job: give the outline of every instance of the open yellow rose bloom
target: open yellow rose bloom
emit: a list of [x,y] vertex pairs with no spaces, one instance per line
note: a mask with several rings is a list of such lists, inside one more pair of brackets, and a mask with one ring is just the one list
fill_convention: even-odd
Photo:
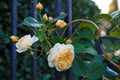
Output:
[[53,48],[50,49],[50,53],[48,57],[48,64],[50,67],[54,67],[59,71],[61,71],[69,69],[71,67],[74,57],[74,47],[70,44],[66,45],[64,44],[56,43]]
[[35,36],[31,37],[30,33],[29,35],[26,35],[20,39],[18,41],[16,44],[17,50],[15,50],[19,53],[26,51],[32,46],[32,44],[36,42],[37,40],[38,42],[38,38]]

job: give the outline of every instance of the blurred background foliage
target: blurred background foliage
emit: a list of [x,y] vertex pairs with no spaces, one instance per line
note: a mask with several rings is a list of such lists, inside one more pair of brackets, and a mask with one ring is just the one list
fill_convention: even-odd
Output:
[[[10,10],[11,6],[10,4],[10,0],[1,0],[0,3],[0,12],[1,10],[0,17],[0,53],[0,79],[3,80],[9,80],[10,78],[10,59],[11,54],[10,53],[10,40],[9,38],[11,35],[10,27],[11,23],[11,17]],[[91,17],[99,13],[100,11],[96,5],[95,4],[95,3],[90,0],[73,0],[73,19],[83,18],[88,19],[94,19]],[[21,53],[23,54],[17,54],[18,57],[19,55],[17,62],[17,79],[20,80],[30,80],[31,68],[30,70],[31,62],[31,57],[28,52],[27,54]],[[18,1],[17,6],[18,20],[17,18],[18,26],[18,36],[19,36],[23,35],[23,31],[24,33],[25,34],[29,32],[29,30],[24,27],[20,26],[20,24],[22,21],[26,16],[30,16],[31,12],[30,11],[31,6],[30,4],[30,0],[16,0]],[[54,78],[54,71],[50,68],[48,69],[47,61],[46,59],[46,55],[38,60],[38,80],[40,77],[40,80],[53,80]],[[53,2],[53,0],[38,0],[44,5],[45,9],[43,10],[43,14],[46,13],[51,16],[53,16],[54,7]],[[62,6],[64,6],[63,4],[62,2]],[[61,1],[64,2],[64,1],[65,0]],[[62,11],[64,10],[63,8]],[[21,33],[22,31],[22,35]]]

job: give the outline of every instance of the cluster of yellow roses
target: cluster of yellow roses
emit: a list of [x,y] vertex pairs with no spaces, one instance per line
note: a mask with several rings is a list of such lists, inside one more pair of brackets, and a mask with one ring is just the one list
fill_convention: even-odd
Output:
[[[57,43],[50,49],[49,54],[47,60],[48,60],[48,64],[50,67],[54,67],[59,71],[61,71],[69,69],[71,67],[74,57],[74,48],[72,44],[69,44],[67,43],[72,43],[72,42],[71,40],[67,40],[66,42],[67,44],[64,44]],[[16,43],[16,49],[17,47],[16,51],[19,53],[25,52],[26,51],[30,49],[33,44],[39,40],[39,39],[38,37],[34,35],[32,37],[29,33],[28,35],[26,35],[19,39],[18,38],[17,36],[12,36],[10,37],[12,41]],[[63,28],[68,24],[62,20],[58,20],[55,24],[56,27],[61,28]],[[37,11],[38,10],[42,10],[43,9],[43,5],[39,2],[36,6]],[[54,18],[50,17],[48,18],[47,14],[46,14],[42,16],[44,17],[43,18],[46,20],[51,20]]]

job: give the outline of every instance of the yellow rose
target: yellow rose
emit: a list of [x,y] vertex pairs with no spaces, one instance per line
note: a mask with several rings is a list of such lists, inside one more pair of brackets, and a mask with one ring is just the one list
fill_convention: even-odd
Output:
[[39,2],[36,6],[37,11],[38,10],[42,10],[43,9],[43,5]]
[[66,45],[64,44],[56,43],[53,48],[50,49],[50,53],[48,57],[48,64],[50,67],[54,67],[59,71],[63,71],[69,69],[72,65],[72,64],[74,57],[74,47],[70,44]]
[[17,42],[18,41],[18,37],[16,36],[11,36],[10,38],[13,42]]
[[20,39],[18,41],[16,44],[17,49],[15,50],[19,53],[24,52],[28,50],[32,45],[34,43],[39,40],[38,39],[36,36],[31,37],[30,33],[29,35],[26,35]]
[[66,22],[63,21],[65,20],[58,20],[55,25],[59,28],[64,28],[66,26]]

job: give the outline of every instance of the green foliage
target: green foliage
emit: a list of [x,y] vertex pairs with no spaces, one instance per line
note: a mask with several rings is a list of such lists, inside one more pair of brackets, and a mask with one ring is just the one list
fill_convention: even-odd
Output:
[[97,7],[93,1],[89,0],[72,0],[73,2],[72,6],[73,4],[73,13],[72,11],[73,15],[73,19],[77,19],[81,18],[88,19],[93,19],[93,16],[99,13],[100,11],[98,7]]
[[120,11],[119,10],[117,11],[112,12],[114,13],[108,14],[99,14],[94,17],[98,16],[96,17],[101,20],[99,22],[99,23],[101,27],[104,27],[105,32],[106,30],[107,35],[113,36],[114,37],[118,37],[119,38],[120,37],[119,34],[120,30],[119,32],[120,22],[120,18],[119,14],[120,16]]
[[0,6],[1,4],[0,11],[1,11],[0,16],[0,53],[1,51],[0,56],[0,79],[3,80],[9,80],[10,78],[10,54],[9,56],[10,48],[10,44],[9,46],[10,38],[9,40],[10,32],[10,8],[8,4],[11,3],[7,0],[5,1],[0,1]]
[[115,23],[119,26],[120,26],[120,11],[118,10],[113,12],[110,14],[110,15]]
[[103,39],[102,42],[104,45],[105,46],[109,48],[113,47],[112,46],[112,42],[111,41],[107,39]]
[[104,19],[110,21],[112,20],[112,17],[110,15],[106,14],[100,14],[93,16],[98,19]]
[[103,75],[106,71],[106,64],[105,64],[102,62],[104,58],[103,56],[97,55],[97,57],[96,55],[92,61],[84,62],[83,61],[78,55],[74,60],[73,64],[72,69],[75,75],[76,74],[78,76],[82,76],[86,78],[91,80],[95,80],[103,76]]
[[95,80],[101,77],[102,77],[105,72],[106,68],[106,65],[104,63],[98,62],[94,62],[90,63],[86,72],[87,72],[87,75],[88,79]]
[[[76,33],[74,38],[71,38],[73,42],[74,48],[75,46],[75,51],[76,57],[73,63],[72,69],[74,73],[78,76],[84,76],[89,79],[97,79],[101,77],[104,74],[106,66],[103,62],[102,64],[103,56],[101,59],[101,56],[96,57],[94,56],[98,55],[94,45],[94,37],[96,33],[96,29],[93,26],[93,25],[87,23],[83,23],[79,29],[77,35]],[[10,55],[9,57],[10,49],[10,44],[9,36],[11,35],[10,30],[10,8],[9,6],[10,0],[5,0],[7,1],[1,1],[0,4],[3,7],[0,7],[0,11],[4,13],[5,14],[0,13],[0,46],[0,51],[2,52],[0,58],[0,79],[3,80],[9,80],[10,78]],[[52,35],[55,30],[55,29],[48,31],[50,27],[45,25],[43,25],[36,20],[30,17],[25,18],[23,17],[30,16],[30,0],[18,0],[18,18],[17,22],[20,23],[24,20],[22,24],[23,24],[27,26],[39,27],[38,32],[40,33],[35,35],[38,35],[40,42],[45,42],[41,44],[45,50],[43,51],[47,51],[48,49],[48,45],[46,45],[47,41],[46,40],[46,36],[48,36],[51,38],[56,35]],[[82,18],[93,19],[92,16],[99,13],[99,10],[95,3],[90,0],[73,0],[73,19],[78,18]],[[21,54],[17,54],[18,58],[17,71],[17,78],[20,80],[30,80],[31,70],[31,61],[32,57],[29,54],[29,52],[28,52]],[[37,60],[38,62],[38,74],[37,72],[38,79],[45,80],[54,80],[54,70],[53,70],[48,67],[48,63],[46,59],[48,57],[46,56],[42,56],[41,58]],[[53,1],[51,0],[38,0],[41,1],[45,5],[44,7],[48,6],[43,10],[42,14],[46,13],[51,16],[53,16]],[[26,27],[21,26],[21,24],[19,24],[18,25],[18,35],[20,35],[20,36],[29,32]],[[60,43],[64,43],[66,41],[63,39],[54,37],[52,41],[49,41],[53,44],[52,45],[58,42]],[[60,16],[56,18],[52,21],[53,23],[59,19],[62,19],[66,17],[68,15],[66,14],[61,14]],[[113,45],[116,51],[117,50],[119,46],[119,41],[113,44]],[[113,32],[115,33],[110,32],[113,33],[110,35],[114,36],[119,37],[119,33]],[[89,63],[84,62],[84,60],[91,60],[91,62]],[[118,18],[114,18],[119,24],[119,16]],[[46,35],[43,34],[47,31],[49,33]],[[109,18],[105,16],[104,19],[108,19]],[[87,58],[88,59],[85,58],[89,56],[89,59]],[[94,60],[91,59],[93,59],[93,57],[95,57]],[[50,24],[48,23],[46,22],[46,24]],[[41,54],[44,55],[46,54]],[[22,35],[21,33],[22,31]]]
[[115,50],[119,50],[120,49],[120,45],[118,44],[120,44],[120,40],[118,40],[114,42],[113,47]]
[[52,44],[61,43],[61,44],[64,43],[64,39],[56,37],[55,36],[52,40]]
[[86,47],[88,48],[84,47],[85,46],[79,43],[74,43],[76,44],[73,44],[75,48],[75,53],[84,53],[85,54],[86,53],[94,56],[98,54],[94,48],[92,47]]
[[110,31],[110,35],[116,37],[120,38],[120,27],[116,28],[115,29],[115,30]]
[[118,40],[113,43],[109,40],[108,39],[104,39],[103,38],[102,43],[104,47],[104,51],[107,53],[111,53],[114,54],[114,52],[120,49],[120,45],[118,44],[120,44],[120,40]]
[[67,15],[68,14],[62,13],[60,15],[52,20],[52,22],[56,22],[57,20],[64,19]]
[[75,53],[85,53],[85,49],[84,46],[83,46],[79,43],[75,43],[73,44],[75,48]]
[[95,80],[101,77],[102,77],[106,70],[106,64],[105,64],[102,62],[104,58],[104,57],[100,55],[96,55],[98,56],[95,56],[93,60],[91,61],[93,62],[88,63],[87,70],[86,71],[87,73],[86,74],[88,78],[88,79]]
[[79,32],[79,37],[81,38],[85,38],[92,39],[90,38],[94,37],[93,30],[92,32],[91,28],[86,28],[88,27],[84,28],[81,28]]
[[24,25],[34,27],[41,27],[43,25],[41,24],[35,19],[31,17],[27,17],[23,20],[22,25]]
[[96,50],[92,47],[88,47],[90,48],[86,48],[86,53],[90,54],[94,56],[96,56],[98,54]]
[[74,65],[72,67],[73,73],[77,75],[78,76],[85,76],[86,72],[86,66],[82,59],[78,56],[76,56],[74,60],[72,65]]

